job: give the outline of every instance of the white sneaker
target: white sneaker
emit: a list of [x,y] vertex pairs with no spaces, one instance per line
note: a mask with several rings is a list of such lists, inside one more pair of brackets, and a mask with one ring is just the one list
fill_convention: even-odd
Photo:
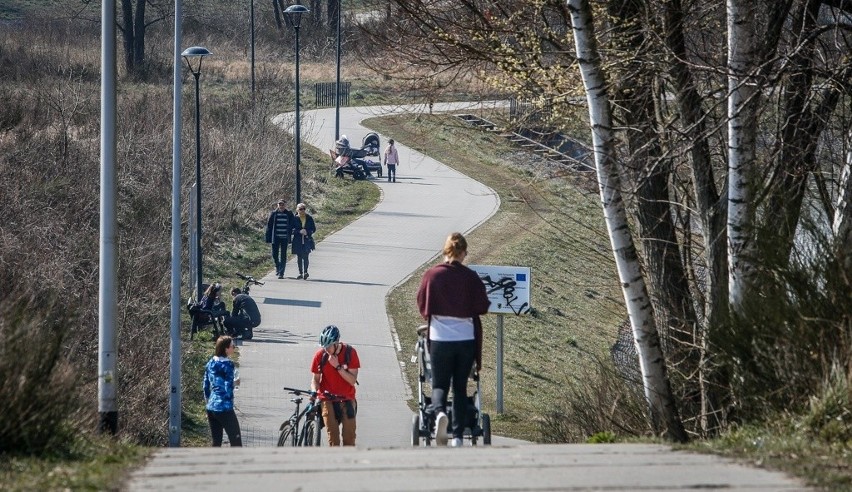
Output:
[[461,438],[456,438],[453,438],[450,445],[452,447],[463,447],[463,439]]
[[439,412],[436,418],[436,425],[435,436],[436,444],[443,446],[447,445],[448,441],[447,429],[448,425],[448,416],[443,412]]

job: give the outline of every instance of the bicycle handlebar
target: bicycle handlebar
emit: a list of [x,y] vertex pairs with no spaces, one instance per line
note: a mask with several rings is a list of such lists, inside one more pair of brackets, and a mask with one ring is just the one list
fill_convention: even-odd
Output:
[[288,387],[283,387],[283,390],[287,391],[298,396],[299,396],[303,395],[301,394],[310,395],[311,391],[310,390],[306,390]]
[[[287,391],[297,396],[305,395],[312,396],[310,395],[315,392],[312,391],[288,387],[283,387],[283,390]],[[331,393],[328,391],[323,391],[322,394],[324,398],[330,401],[342,401],[345,397]]]

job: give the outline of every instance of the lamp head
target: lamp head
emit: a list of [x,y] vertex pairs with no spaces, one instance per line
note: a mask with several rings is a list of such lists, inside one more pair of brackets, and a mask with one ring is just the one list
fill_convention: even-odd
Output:
[[[195,75],[200,74],[202,58],[213,54],[204,47],[195,46],[186,49],[182,52],[182,56],[186,62],[191,72]],[[193,64],[197,59],[197,64],[193,65]]]
[[284,10],[284,14],[286,14],[289,23],[297,30],[300,26],[302,14],[310,12],[308,8],[300,4],[296,4],[288,7]]

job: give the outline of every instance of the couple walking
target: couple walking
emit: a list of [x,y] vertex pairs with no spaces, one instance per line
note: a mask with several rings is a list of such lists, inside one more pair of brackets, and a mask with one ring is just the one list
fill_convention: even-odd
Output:
[[311,251],[315,249],[315,243],[312,236],[316,230],[316,226],[313,217],[306,212],[306,207],[305,203],[299,203],[296,208],[296,215],[286,208],[286,200],[280,199],[277,204],[277,208],[272,211],[268,219],[265,237],[266,243],[272,243],[272,257],[275,263],[277,277],[283,280],[287,257],[287,246],[292,240],[292,253],[296,255],[299,272],[297,279],[308,279],[309,256]]

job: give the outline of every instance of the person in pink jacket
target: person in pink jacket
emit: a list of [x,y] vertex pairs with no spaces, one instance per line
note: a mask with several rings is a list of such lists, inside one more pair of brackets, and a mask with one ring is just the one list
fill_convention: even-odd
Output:
[[387,147],[384,153],[384,162],[387,167],[387,176],[388,182],[396,182],[396,167],[399,163],[399,156],[393,139],[390,139]]

